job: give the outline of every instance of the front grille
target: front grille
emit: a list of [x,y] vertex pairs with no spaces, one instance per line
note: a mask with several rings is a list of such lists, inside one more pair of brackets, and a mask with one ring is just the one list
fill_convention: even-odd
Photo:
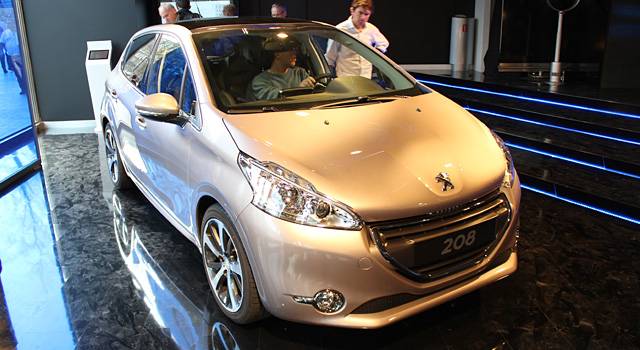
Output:
[[498,190],[488,195],[468,203],[415,218],[371,224],[368,228],[372,238],[382,255],[401,273],[414,280],[421,282],[433,281],[473,266],[481,262],[499,242],[508,227],[511,217],[511,211],[506,196]]
[[383,297],[371,300],[363,304],[357,308],[352,311],[351,314],[367,314],[381,312],[419,299],[424,296],[415,295],[404,293],[405,294],[400,294]]

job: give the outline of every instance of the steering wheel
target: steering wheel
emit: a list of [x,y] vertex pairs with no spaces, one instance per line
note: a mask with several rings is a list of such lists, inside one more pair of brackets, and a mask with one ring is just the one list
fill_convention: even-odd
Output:
[[[317,83],[319,83],[325,86],[326,87],[331,80],[337,77],[335,74],[329,72],[325,72],[317,75],[313,77]],[[325,83],[319,81],[323,79],[327,79]]]
[[[306,94],[310,94],[314,93],[323,92],[329,82],[337,76],[332,73],[322,73],[313,77],[317,84],[313,87],[298,87],[282,89],[279,92],[278,97],[288,97]],[[326,83],[319,82],[323,79],[327,79]]]

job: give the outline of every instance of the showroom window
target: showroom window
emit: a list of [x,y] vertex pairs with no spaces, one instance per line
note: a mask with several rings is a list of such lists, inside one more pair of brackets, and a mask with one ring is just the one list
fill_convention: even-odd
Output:
[[34,120],[39,120],[34,94],[27,38],[23,18],[21,2],[12,3],[3,1],[0,22],[0,36],[4,46],[0,61],[3,72],[0,72],[0,192],[14,184],[40,167],[40,158],[35,135]]

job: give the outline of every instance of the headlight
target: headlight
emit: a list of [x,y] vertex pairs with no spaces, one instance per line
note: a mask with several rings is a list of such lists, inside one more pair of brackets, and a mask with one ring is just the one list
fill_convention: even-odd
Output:
[[292,222],[313,226],[353,230],[360,230],[362,226],[362,221],[358,215],[346,205],[318,192],[311,183],[292,172],[274,163],[268,162],[261,162],[241,153],[238,159],[238,164],[251,185],[254,194],[252,202],[258,208],[275,217]]
[[506,162],[506,166],[505,175],[503,181],[503,186],[512,189],[515,177],[515,172],[512,157],[508,148],[504,141],[495,133],[492,130],[492,134],[499,146],[503,151]]

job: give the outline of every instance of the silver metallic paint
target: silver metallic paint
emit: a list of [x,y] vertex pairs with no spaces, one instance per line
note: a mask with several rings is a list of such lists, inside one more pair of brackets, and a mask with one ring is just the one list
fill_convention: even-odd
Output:
[[[479,273],[491,263],[492,258],[515,248],[520,192],[517,178],[512,189],[503,188],[514,214],[508,231],[487,259],[474,268],[432,283],[417,283],[397,274],[371,242],[366,227],[359,231],[334,230],[298,225],[274,218],[251,205],[252,191],[236,163],[240,150],[262,161],[273,161],[295,172],[313,183],[320,191],[348,204],[369,222],[418,215],[445,208],[477,198],[500,186],[505,170],[504,157],[487,128],[471,115],[436,92],[386,103],[325,110],[306,111],[309,115],[301,116],[294,112],[275,112],[267,114],[227,115],[217,109],[188,30],[175,24],[145,28],[139,34],[157,31],[169,33],[179,38],[186,53],[196,89],[198,108],[195,118],[182,130],[178,125],[168,124],[158,127],[159,137],[140,146],[134,131],[133,103],[143,95],[127,83],[117,68],[111,75],[106,86],[117,92],[117,99],[107,91],[104,117],[115,123],[127,171],[156,208],[182,233],[199,246],[198,211],[200,202],[209,198],[221,204],[235,224],[248,256],[262,302],[269,312],[278,317],[299,322],[356,328],[375,328],[388,325],[503,278],[514,272],[518,264],[515,253],[503,264],[490,270]],[[313,297],[316,292],[328,288],[338,290],[346,296],[346,306],[337,314],[323,315],[311,306],[295,302],[291,296]],[[365,301],[398,293],[408,293],[426,296],[411,303],[375,314],[353,315],[348,314]],[[180,151],[179,159],[168,160],[166,150],[153,148],[166,137],[177,142],[186,138],[188,147]],[[447,171],[456,185],[454,190],[442,192],[434,177],[440,171]],[[163,177],[151,179],[147,177],[151,170],[155,175]],[[180,145],[172,144],[171,151]],[[361,261],[370,262],[361,267]]]

